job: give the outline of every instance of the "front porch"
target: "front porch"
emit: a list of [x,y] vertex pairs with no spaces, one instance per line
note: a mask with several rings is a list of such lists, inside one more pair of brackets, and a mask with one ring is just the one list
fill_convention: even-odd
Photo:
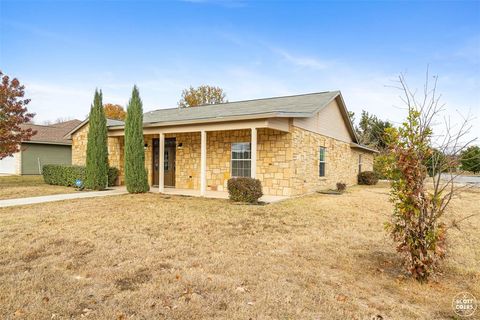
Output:
[[[281,200],[292,194],[289,184],[292,169],[288,164],[288,160],[291,156],[291,138],[287,119],[283,122],[272,122],[267,119],[262,119],[217,125],[207,124],[195,126],[185,126],[144,128],[145,154],[145,164],[148,174],[149,184],[160,193],[210,197],[215,198],[228,198],[227,187],[227,182],[231,177],[240,176],[247,176],[259,179],[262,183],[263,191],[266,196],[274,196],[263,201],[269,202]],[[116,131],[112,130],[109,133],[109,140],[118,140],[119,149],[123,149],[123,130]]]

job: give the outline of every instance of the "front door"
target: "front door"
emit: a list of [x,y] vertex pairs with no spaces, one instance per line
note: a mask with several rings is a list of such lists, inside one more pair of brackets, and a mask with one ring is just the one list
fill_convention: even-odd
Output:
[[[176,147],[176,142],[175,138],[169,138],[165,140],[164,163],[164,187],[175,187],[175,169]],[[152,180],[154,185],[159,185],[159,139],[153,139],[153,163],[152,161],[153,168],[152,173],[153,175]]]
[[175,138],[169,138],[165,140],[164,165],[164,187],[175,187],[175,171],[176,149],[176,142]]

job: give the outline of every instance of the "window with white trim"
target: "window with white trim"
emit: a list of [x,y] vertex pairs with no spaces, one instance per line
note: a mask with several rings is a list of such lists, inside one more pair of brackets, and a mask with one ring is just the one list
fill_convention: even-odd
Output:
[[324,147],[320,147],[319,154],[319,175],[320,177],[324,177],[325,176],[326,162],[326,148]]
[[362,154],[359,154],[358,161],[358,172],[361,173],[362,171]]
[[248,142],[242,142],[240,143],[232,143],[231,148],[231,177],[251,177],[251,144]]

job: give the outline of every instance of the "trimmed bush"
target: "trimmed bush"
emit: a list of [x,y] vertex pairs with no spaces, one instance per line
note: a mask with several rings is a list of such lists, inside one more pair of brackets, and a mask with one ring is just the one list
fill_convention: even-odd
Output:
[[347,187],[346,183],[342,182],[337,182],[336,185],[337,191],[342,192],[344,192],[345,191]]
[[372,171],[365,171],[358,174],[358,184],[363,185],[374,185],[378,183],[378,178],[376,174]]
[[232,178],[228,180],[227,186],[229,194],[229,198],[233,201],[242,202],[254,203],[258,202],[258,199],[263,196],[262,188],[260,180],[247,177],[239,177],[237,178]]
[[76,179],[81,179],[83,182],[85,179],[85,167],[81,166],[75,166],[53,165],[44,165],[42,171],[43,176],[45,183],[52,185],[75,186]]
[[119,169],[118,169],[115,167],[109,167],[108,170],[108,186],[113,186],[117,185],[117,179],[119,175]]
[[[75,186],[75,181],[78,179],[85,181],[86,173],[85,174],[86,168],[82,166],[54,165],[44,165],[42,169],[43,176],[45,183],[52,185],[71,186]],[[108,170],[108,186],[114,186],[118,177],[119,173],[118,169],[114,167],[110,167]]]

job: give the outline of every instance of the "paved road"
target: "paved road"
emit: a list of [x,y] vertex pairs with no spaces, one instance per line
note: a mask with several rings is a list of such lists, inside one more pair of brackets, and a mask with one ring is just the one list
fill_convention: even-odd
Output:
[[127,192],[125,188],[116,188],[116,189],[101,191],[95,191],[74,193],[43,196],[23,198],[0,200],[0,207],[8,207],[25,205],[66,200],[75,199],[85,198],[100,197],[116,195],[126,194]]
[[[459,176],[455,177],[455,182],[465,184],[471,184],[480,187],[480,176],[469,176],[461,175],[463,176]],[[442,179],[450,179],[450,175],[446,174],[442,174]]]

